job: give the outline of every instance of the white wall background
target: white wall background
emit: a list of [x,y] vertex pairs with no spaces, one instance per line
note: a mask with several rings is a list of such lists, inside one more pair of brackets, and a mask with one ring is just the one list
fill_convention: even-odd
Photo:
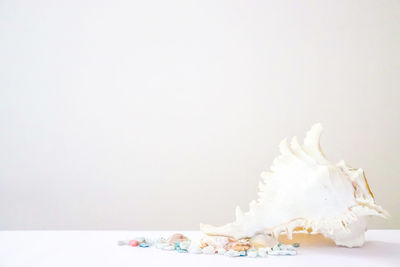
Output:
[[66,0],[22,1],[0,0],[0,229],[198,229],[198,222],[221,224],[233,219],[236,204],[247,210],[248,201],[255,198],[260,173],[268,168],[274,157],[278,155],[278,145],[281,139],[295,135],[302,136],[314,122],[322,122],[325,127],[322,145],[329,159],[336,161],[344,159],[354,166],[364,168],[377,201],[392,214],[391,220],[375,219],[369,224],[371,228],[400,228],[399,188],[400,158],[400,1],[177,1],[76,1]]

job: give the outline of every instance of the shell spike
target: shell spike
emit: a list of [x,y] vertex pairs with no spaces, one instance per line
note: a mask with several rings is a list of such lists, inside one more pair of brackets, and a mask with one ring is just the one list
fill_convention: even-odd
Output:
[[285,139],[284,139],[280,142],[279,149],[281,154],[284,155],[292,155],[292,152],[289,147],[288,142],[286,137]]
[[328,164],[329,162],[325,157],[320,147],[320,138],[322,134],[323,128],[322,124],[321,123],[317,123],[316,125],[315,123],[307,133],[305,138],[304,139],[303,149],[316,161],[321,164]]
[[236,208],[236,220],[237,222],[241,222],[243,219],[243,212],[238,205]]

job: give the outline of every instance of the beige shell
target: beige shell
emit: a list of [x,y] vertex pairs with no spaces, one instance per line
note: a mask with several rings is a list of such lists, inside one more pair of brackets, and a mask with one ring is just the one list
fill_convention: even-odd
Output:
[[244,213],[237,207],[235,221],[219,227],[203,224],[199,225],[204,234],[226,236],[237,239],[253,237],[257,234],[267,234],[277,239],[281,235],[285,233],[290,240],[293,234],[299,233],[320,234],[331,239],[338,245],[353,247],[363,245],[366,228],[366,216],[371,215],[387,217],[388,213],[376,204],[362,169],[356,169],[349,166],[343,161],[336,164],[329,162],[325,157],[320,148],[320,137],[323,129],[321,124],[315,124],[307,134],[301,146],[294,136],[289,145],[286,139],[281,142],[280,147],[281,155],[274,160],[270,172],[265,172],[261,175],[263,179],[259,186],[258,199],[250,203],[248,212]]
[[174,245],[176,241],[177,242],[181,242],[189,240],[188,239],[187,237],[182,234],[178,233],[173,234],[168,240],[168,242],[170,245]]

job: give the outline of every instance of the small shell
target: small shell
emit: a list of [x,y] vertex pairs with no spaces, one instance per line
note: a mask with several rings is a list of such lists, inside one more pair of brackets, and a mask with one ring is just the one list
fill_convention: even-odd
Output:
[[276,245],[271,249],[274,251],[278,251],[282,250],[282,246],[281,248],[282,243],[281,245],[280,243]]
[[140,247],[146,248],[150,246],[150,244],[143,242],[139,244],[139,248]]
[[286,250],[296,251],[295,247],[291,245],[285,245]]
[[217,251],[218,254],[221,255],[225,255],[226,251],[227,253],[226,249],[222,248],[218,248]]
[[129,243],[130,246],[135,247],[140,245],[141,243],[139,241],[135,240],[130,240]]
[[179,233],[177,233],[173,235],[168,239],[168,243],[173,246],[174,246],[175,242],[180,242],[189,240],[188,239],[187,237]]
[[267,248],[259,248],[258,251],[257,250],[259,256],[262,257],[266,257],[267,255],[267,250],[268,252]]
[[179,245],[181,249],[187,250],[189,247],[191,242],[189,241],[181,241]]
[[210,254],[215,254],[215,250],[213,246],[208,246],[204,248],[203,247],[202,251],[204,254],[208,254],[212,255]]
[[188,252],[194,254],[201,254],[202,252],[202,251],[198,243],[196,242],[191,242],[189,248],[188,247]]
[[158,249],[165,249],[168,245],[169,247],[169,244],[165,242],[158,242],[160,243],[156,243],[155,247]]
[[240,252],[236,251],[232,249],[229,250],[224,254],[231,257],[236,257],[240,256]]
[[247,256],[253,258],[257,257],[258,253],[256,249],[252,248],[248,250],[247,251]]

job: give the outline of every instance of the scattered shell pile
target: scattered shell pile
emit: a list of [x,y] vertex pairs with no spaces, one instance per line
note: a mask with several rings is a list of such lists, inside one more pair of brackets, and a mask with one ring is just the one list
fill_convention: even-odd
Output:
[[191,240],[187,237],[179,233],[175,233],[167,239],[162,237],[155,240],[142,237],[138,237],[132,240],[121,241],[117,242],[120,246],[125,245],[135,247],[143,247],[145,248],[153,246],[158,249],[169,251],[176,251],[180,253],[205,254],[213,255],[215,254],[233,257],[244,256],[255,258],[256,257],[265,257],[268,255],[297,255],[296,247],[301,245],[297,243],[290,245],[279,243],[269,235],[264,235],[260,234],[250,238],[235,239],[219,236],[206,236],[199,241]]

